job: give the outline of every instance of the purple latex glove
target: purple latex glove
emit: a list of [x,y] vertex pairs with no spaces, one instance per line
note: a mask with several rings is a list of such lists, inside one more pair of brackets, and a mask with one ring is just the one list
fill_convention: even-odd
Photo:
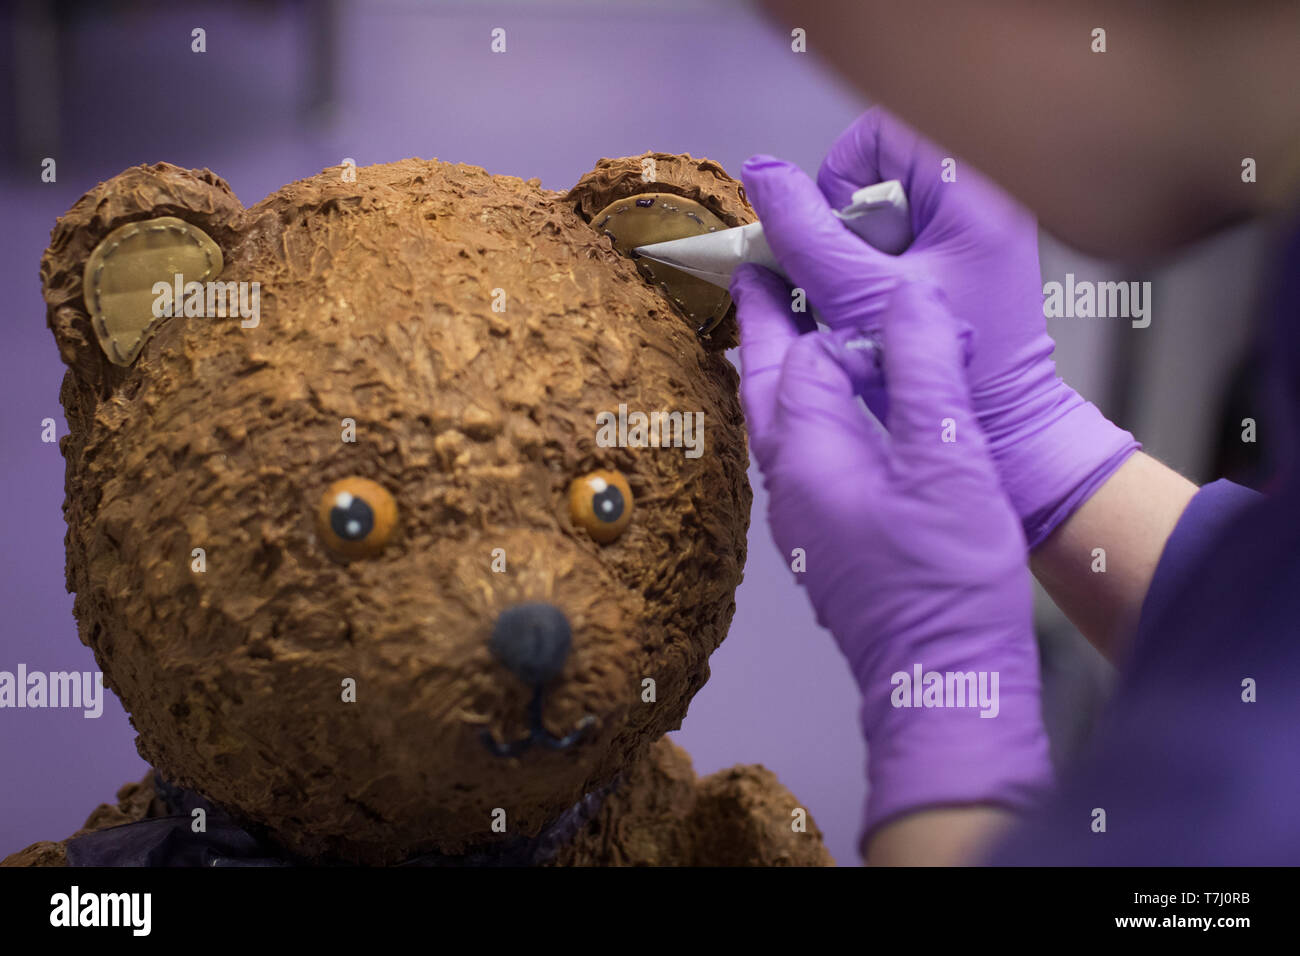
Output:
[[[870,317],[877,294],[898,282],[928,281],[942,289],[955,314],[974,330],[973,356],[969,371],[974,407],[1005,489],[1024,527],[1028,547],[1036,547],[1140,447],[1131,434],[1115,426],[1057,376],[1044,320],[1036,226],[1033,217],[972,168],[958,161],[955,182],[942,181],[945,153],[878,107],[864,114],[833,144],[818,174],[817,186],[787,169],[764,170],[758,186],[748,169],[744,180],[774,254],[830,324],[854,325]],[[837,223],[824,219],[821,206],[844,207],[855,189],[887,179],[900,179],[911,206],[915,241],[900,257],[878,253]]]
[[[902,283],[874,298],[889,405],[885,431],[857,399],[871,368],[839,333],[810,331],[791,314],[789,288],[771,272],[749,264],[737,270],[732,286],[741,325],[742,393],[753,451],[765,478],[773,536],[785,556],[802,548],[807,566],[797,577],[808,592],[820,623],[833,633],[863,693],[861,720],[869,745],[869,792],[863,840],[883,822],[906,812],[939,805],[994,804],[1019,810],[1034,801],[1050,778],[1047,743],[1040,715],[1037,653],[1031,630],[1032,600],[1021,527],[1003,491],[971,404],[963,367],[966,336],[936,287],[922,282]],[[895,675],[912,676],[917,667],[927,674],[985,674],[986,706],[898,706],[927,699],[904,688]],[[839,224],[824,208],[827,228]]]

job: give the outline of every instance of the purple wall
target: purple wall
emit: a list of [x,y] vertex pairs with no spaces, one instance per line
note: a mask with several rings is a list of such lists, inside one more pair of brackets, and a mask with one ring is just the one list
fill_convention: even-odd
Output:
[[[162,5],[110,5],[116,16],[63,25],[58,45],[62,86],[41,85],[42,94],[57,98],[63,120],[4,172],[0,265],[6,297],[0,372],[0,524],[4,545],[0,557],[0,670],[93,670],[93,656],[77,639],[63,573],[62,460],[56,446],[40,442],[40,421],[52,416],[66,432],[57,395],[63,370],[43,317],[37,266],[55,220],[86,190],[129,165],[160,160],[216,170],[248,206],[282,185],[353,156],[359,165],[417,156],[467,162],[564,189],[601,158],[654,149],[712,157],[734,172],[751,152],[772,151],[814,171],[827,144],[865,106],[742,6],[497,4],[343,4],[335,58],[336,110],[307,119],[301,85],[308,71],[302,9],[233,4],[177,15]],[[678,737],[703,774],[740,762],[761,762],[774,769],[826,831],[831,851],[842,864],[858,863],[854,845],[865,785],[854,688],[829,635],[817,629],[805,599],[774,550],[765,521],[766,499],[756,476],[750,558],[730,638],[712,658],[713,679],[697,697]],[[61,839],[77,828],[95,805],[144,772],[126,715],[111,696],[99,720],[68,710],[0,710],[0,857],[38,839]],[[45,155],[58,159],[58,183],[40,183],[38,162]],[[508,53],[489,53],[489,30],[507,28]],[[207,54],[188,51],[193,26],[207,29]],[[22,87],[12,72],[4,78],[8,110]]]

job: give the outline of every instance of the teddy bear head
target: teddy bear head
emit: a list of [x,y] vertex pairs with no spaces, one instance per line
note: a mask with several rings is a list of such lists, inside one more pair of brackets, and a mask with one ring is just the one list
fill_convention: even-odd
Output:
[[602,162],[567,194],[463,165],[420,160],[326,170],[245,209],[217,175],[161,164],[131,168],[91,191],[58,221],[41,267],[48,321],[65,362],[67,574],[80,633],[133,720],[139,752],[170,782],[194,789],[301,858],[390,864],[422,852],[465,853],[511,834],[535,835],[585,795],[605,789],[663,733],[678,727],[729,625],[744,559],[750,496],[736,374],[721,352],[735,330],[722,292],[697,310],[682,306],[692,294],[624,256],[629,235],[662,238],[713,227],[752,220],[742,189],[712,162],[650,154]]

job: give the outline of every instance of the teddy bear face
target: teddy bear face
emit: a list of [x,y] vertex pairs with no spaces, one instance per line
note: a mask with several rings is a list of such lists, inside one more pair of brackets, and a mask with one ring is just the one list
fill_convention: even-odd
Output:
[[[726,633],[743,564],[750,495],[735,371],[580,213],[630,179],[607,175],[567,196],[467,166],[409,160],[358,170],[353,182],[331,169],[242,210],[219,178],[161,166],[131,170],[88,195],[61,221],[43,266],[51,324],[71,370],[65,382],[69,583],[81,633],[132,716],[141,754],[172,781],[194,788],[305,858],[390,863],[430,849],[452,854],[496,840],[502,810],[508,834],[534,835],[585,794],[605,786],[680,719],[708,673],[707,658]],[[259,286],[257,322],[182,315],[158,322],[132,364],[111,363],[96,343],[77,269],[114,228],[156,216],[174,216],[203,230],[222,251],[221,281]],[[598,414],[629,410],[703,413],[703,453],[676,447],[607,447],[598,440]],[[611,494],[631,518],[617,535],[592,534],[581,507],[609,507]],[[723,198],[717,212],[735,223],[746,211]]]

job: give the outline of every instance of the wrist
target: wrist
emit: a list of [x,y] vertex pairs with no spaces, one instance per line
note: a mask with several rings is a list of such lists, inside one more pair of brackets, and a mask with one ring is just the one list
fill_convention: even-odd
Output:
[[[982,804],[1018,811],[1031,806],[1052,783],[1048,743],[1041,716],[1040,682],[1032,635],[1026,625],[1000,637],[994,632],[966,635],[956,644],[929,642],[927,651],[914,654],[920,661],[859,683],[864,690],[860,718],[867,741],[869,794],[864,823],[867,834],[898,816],[928,807]],[[959,648],[979,648],[980,658],[943,652]],[[1014,649],[999,655],[1000,648]]]
[[1050,597],[1087,639],[1110,660],[1118,660],[1133,635],[1152,580],[1171,534],[1198,490],[1194,484],[1152,458],[1138,452],[1129,458],[1058,527],[1029,558],[1032,570]]
[[1015,426],[998,428],[998,422],[985,426],[990,436],[990,448],[1004,489],[1022,523],[1028,549],[1033,550],[1098,490],[1142,445],[1128,432],[1108,420],[1099,410],[1058,378],[1056,386],[1038,402],[1032,415],[1022,415]]
[[989,850],[1015,820],[1015,815],[1002,808],[982,805],[931,808],[903,815],[878,826],[859,847],[866,864],[873,866],[946,866],[978,864],[985,858]]
[[[983,733],[961,735],[953,727],[926,734],[924,741],[895,740],[879,734],[868,736],[868,796],[863,818],[862,839],[867,842],[884,825],[912,813],[935,808],[974,805],[994,807],[1018,814],[1034,806],[1053,784],[1047,738],[1038,713],[1038,697],[1032,698],[1033,720],[987,722],[997,726]],[[946,747],[944,737],[961,744]]]

